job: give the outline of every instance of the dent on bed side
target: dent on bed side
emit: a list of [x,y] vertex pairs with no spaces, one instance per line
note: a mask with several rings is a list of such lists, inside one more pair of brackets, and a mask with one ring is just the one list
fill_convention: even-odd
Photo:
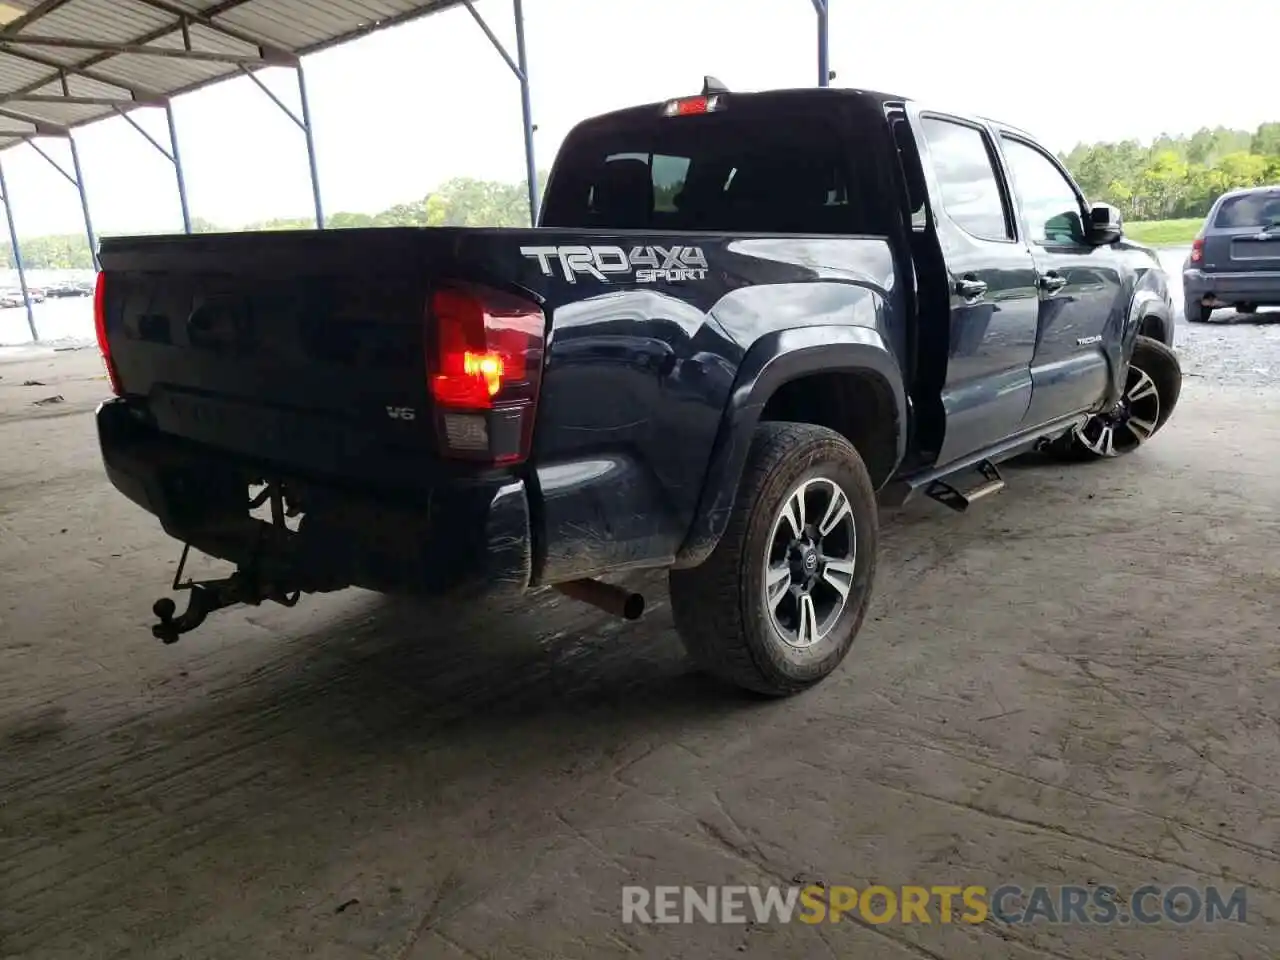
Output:
[[530,585],[541,586],[597,576],[603,573],[645,567],[660,567],[671,563],[680,535],[673,525],[672,514],[659,481],[648,465],[625,453],[606,451],[586,457],[537,466],[534,478],[538,548]]

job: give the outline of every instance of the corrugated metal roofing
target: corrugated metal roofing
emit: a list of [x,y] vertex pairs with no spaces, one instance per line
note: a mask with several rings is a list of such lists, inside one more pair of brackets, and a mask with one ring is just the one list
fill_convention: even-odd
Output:
[[136,106],[156,104],[181,93],[264,66],[293,64],[303,55],[457,4],[462,0],[0,0],[0,150],[37,135],[56,134]]

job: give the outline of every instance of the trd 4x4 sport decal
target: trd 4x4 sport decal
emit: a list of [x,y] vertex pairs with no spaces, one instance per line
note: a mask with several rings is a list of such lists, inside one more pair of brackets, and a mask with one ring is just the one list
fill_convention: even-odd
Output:
[[635,246],[627,253],[622,247],[605,245],[523,246],[519,249],[523,256],[536,259],[544,275],[551,276],[559,270],[567,282],[576,283],[579,274],[608,283],[611,276],[632,275],[636,283],[647,283],[705,279],[708,267],[702,248],[676,245],[670,247],[652,246]]

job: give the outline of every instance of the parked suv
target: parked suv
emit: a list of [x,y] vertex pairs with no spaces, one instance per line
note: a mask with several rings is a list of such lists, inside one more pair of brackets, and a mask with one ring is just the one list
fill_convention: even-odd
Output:
[[1185,317],[1192,322],[1207,322],[1215,308],[1232,307],[1244,314],[1254,313],[1260,305],[1280,305],[1280,185],[1231,191],[1219,198],[1210,211],[1183,267]]

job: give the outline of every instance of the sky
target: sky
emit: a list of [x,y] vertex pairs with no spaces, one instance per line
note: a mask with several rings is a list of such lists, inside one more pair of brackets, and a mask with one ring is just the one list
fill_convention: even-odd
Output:
[[[1280,116],[1280,82],[1272,39],[1280,28],[1279,0],[829,0],[832,85],[877,89],[996,118],[1027,129],[1056,151],[1084,141],[1152,138],[1218,124],[1249,129]],[[421,197],[454,175],[519,182],[524,175],[519,83],[465,9],[457,8],[309,57],[306,72],[325,209],[372,212]],[[734,91],[804,86],[816,83],[816,23],[810,0],[524,0],[538,168],[547,169],[567,131],[580,119],[615,108],[698,92],[704,74],[715,75]],[[193,215],[227,226],[310,213],[312,197],[301,131],[249,80],[241,78],[176,99],[174,109]],[[76,131],[91,210],[100,232],[182,229],[172,165],[118,117]],[[3,155],[19,235],[70,233],[84,228],[76,191],[26,145]],[[515,55],[510,0],[477,0],[476,8]],[[293,71],[272,69],[260,75],[288,103],[298,102]],[[139,110],[133,115],[163,143],[168,142],[163,111]],[[66,144],[49,139],[46,149],[65,160]]]

